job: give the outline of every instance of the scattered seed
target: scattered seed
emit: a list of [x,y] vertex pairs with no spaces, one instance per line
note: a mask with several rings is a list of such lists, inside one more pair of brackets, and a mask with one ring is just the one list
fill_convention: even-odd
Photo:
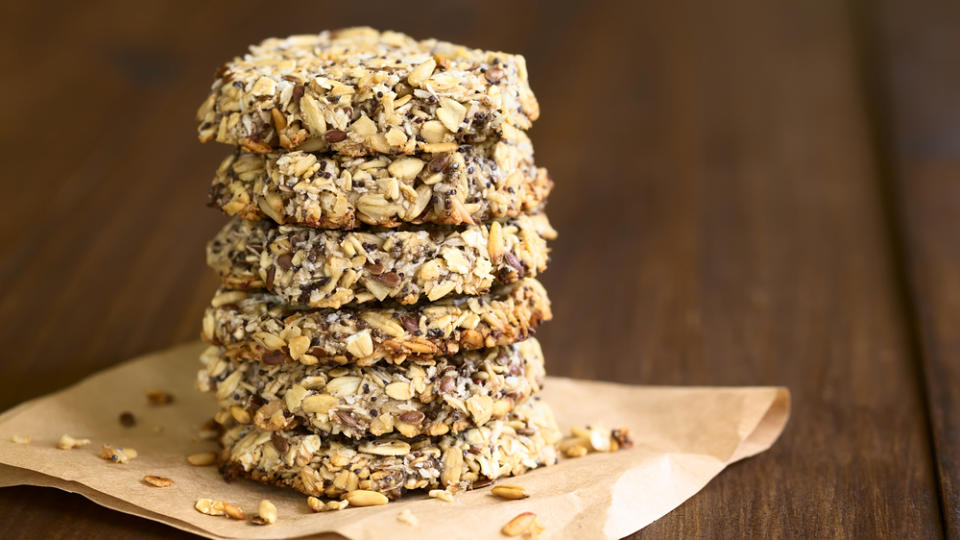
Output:
[[512,519],[512,520],[502,527],[501,531],[505,536],[512,537],[518,536],[522,534],[526,538],[536,538],[542,532],[544,528],[537,518],[536,514],[529,512],[523,512]]
[[398,521],[415,527],[419,525],[419,520],[413,514],[410,509],[403,509],[397,516]]
[[232,519],[239,520],[246,520],[247,516],[244,511],[240,507],[224,501],[223,505],[223,509],[226,516]]
[[74,448],[85,446],[91,442],[89,439],[76,439],[67,434],[63,434],[56,445],[57,448],[63,450],[68,450]]
[[502,484],[493,487],[491,493],[496,496],[502,498],[512,500],[524,499],[530,497],[522,486],[514,485]]
[[195,504],[195,509],[204,514],[214,516],[221,516],[225,515],[224,503],[221,501],[217,501],[207,498],[199,498]]
[[192,465],[197,466],[208,466],[214,464],[216,460],[216,454],[213,452],[204,452],[202,453],[192,454],[187,457],[187,461]]
[[23,435],[15,434],[11,436],[11,441],[18,444],[30,444],[31,440],[31,435]]
[[357,489],[346,493],[343,497],[349,502],[351,506],[362,507],[369,506],[384,505],[388,503],[387,497],[381,493],[373,491]]
[[152,389],[146,392],[148,401],[151,405],[158,406],[170,404],[174,401],[174,396],[168,392]]
[[252,522],[259,525],[269,525],[275,523],[278,517],[277,509],[273,503],[265,499],[259,502],[258,509],[258,517],[253,518]]
[[122,426],[127,427],[133,427],[136,423],[136,419],[134,415],[128,411],[124,411],[119,416],[119,421]]
[[155,487],[168,487],[173,485],[174,483],[172,479],[166,477],[151,475],[146,475],[143,479],[144,482]]

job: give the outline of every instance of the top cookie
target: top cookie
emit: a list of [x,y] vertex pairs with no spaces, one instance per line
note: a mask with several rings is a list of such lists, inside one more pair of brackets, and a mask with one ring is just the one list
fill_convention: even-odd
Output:
[[360,27],[311,35],[267,39],[220,68],[210,94],[197,112],[199,138],[203,143],[211,140],[240,146],[249,152],[268,153],[279,147],[287,150],[320,151],[332,150],[351,157],[379,153],[448,152],[459,143],[473,144],[492,138],[514,139],[517,129],[526,130],[539,115],[539,106],[529,86],[524,57],[469,48],[435,40],[417,41],[403,34]]

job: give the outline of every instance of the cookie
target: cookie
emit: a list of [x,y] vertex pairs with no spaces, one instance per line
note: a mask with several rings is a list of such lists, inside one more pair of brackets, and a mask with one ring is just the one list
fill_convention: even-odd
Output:
[[431,357],[396,365],[382,363],[370,366],[324,364],[312,366],[295,363],[275,365],[239,360],[226,356],[220,348],[211,347],[202,355],[203,369],[198,372],[198,388],[216,393],[221,411],[216,418],[221,424],[252,424],[263,431],[280,431],[296,424],[314,433],[340,435],[353,438],[387,435],[395,431],[406,437],[455,433],[501,418],[540,389],[545,374],[543,356],[538,342],[533,338],[513,345],[464,352],[456,355]]
[[492,139],[512,139],[518,130],[527,130],[539,115],[539,106],[529,86],[525,62],[523,56],[472,49],[436,40],[417,41],[406,35],[360,27],[280,39],[272,38],[251,47],[248,53],[221,65],[210,93],[197,112],[199,140],[238,145],[253,153],[269,153],[275,149],[335,152],[351,156],[375,154],[411,154],[415,152],[446,152],[461,143],[473,144]]
[[424,300],[433,301],[452,295],[479,295],[487,293],[494,284],[510,284],[526,276],[534,277],[546,268],[548,252],[546,241],[557,236],[543,213],[455,229],[449,227],[409,230],[342,231],[276,224],[266,221],[249,221],[233,218],[207,246],[207,264],[220,274],[224,287],[235,289],[265,288],[289,303],[324,308],[336,308],[349,304],[391,299],[402,304],[413,304]]
[[334,437],[324,437],[304,431],[262,431],[251,425],[237,425],[227,430],[222,437],[221,470],[227,480],[243,477],[270,484],[289,487],[311,496],[337,498],[356,489],[378,491],[392,500],[411,490],[438,489],[458,490],[484,486],[499,478],[521,474],[531,469],[557,463],[556,443],[561,438],[551,411],[545,403],[535,397],[518,406],[502,420],[494,420],[482,426],[455,434],[409,440],[399,437],[373,438],[359,441]]
[[261,290],[246,291],[220,290],[214,297],[203,318],[203,338],[210,343],[225,347],[231,357],[274,364],[297,361],[309,365],[320,363],[371,365],[382,360],[397,364],[409,359],[455,354],[461,351],[511,344],[527,338],[541,322],[552,318],[549,299],[543,286],[533,278],[525,278],[513,284],[497,287],[483,296],[446,298],[430,304],[407,306],[345,307],[338,310],[301,308],[284,303],[281,298]]
[[210,203],[230,215],[252,220],[271,219],[278,223],[297,224],[321,228],[353,229],[366,225],[396,227],[406,223],[452,225],[473,224],[535,212],[542,208],[553,185],[545,170],[535,168],[530,141],[524,137],[521,145],[501,141],[485,143],[477,146],[460,146],[450,152],[430,155],[351,157],[334,154],[318,154],[298,151],[263,155],[239,151],[224,160],[218,169],[210,190]]

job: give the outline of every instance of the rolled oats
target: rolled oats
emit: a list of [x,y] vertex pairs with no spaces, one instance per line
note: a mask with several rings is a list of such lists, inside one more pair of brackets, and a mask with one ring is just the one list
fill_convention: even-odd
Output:
[[353,229],[368,225],[397,227],[407,223],[448,225],[473,224],[500,218],[510,218],[541,210],[553,185],[545,170],[534,167],[532,147],[525,136],[518,144],[499,141],[476,146],[455,146],[446,154],[420,154],[415,157],[376,156],[361,158],[301,152],[262,155],[239,152],[226,158],[217,170],[210,191],[210,203],[230,215],[253,220],[272,219],[278,223],[297,224],[320,228]]
[[[548,251],[545,241],[557,236],[544,214],[522,216],[500,223],[498,240],[502,245],[499,258],[491,258],[488,240],[490,227],[485,224],[468,226],[462,229],[438,228],[429,230],[331,231],[260,221],[231,220],[207,246],[207,264],[219,273],[225,287],[241,289],[266,288],[287,303],[320,308],[338,308],[347,304],[391,300],[404,304],[412,304],[425,299],[432,301],[454,294],[480,295],[488,292],[495,283],[510,284],[526,276],[534,277],[546,268]],[[274,334],[259,336],[265,348],[275,350],[287,344]]]
[[[325,364],[310,366],[294,363],[273,365],[236,359],[213,347],[203,355],[204,368],[198,373],[199,388],[217,393],[221,409],[231,411],[224,417],[224,423],[250,424],[238,419],[237,410],[245,411],[244,418],[250,418],[250,411],[261,411],[264,418],[278,415],[280,428],[293,420],[319,433],[341,434],[353,438],[384,435],[396,431],[407,437],[456,433],[485,423],[492,418],[503,418],[518,404],[539,391],[544,378],[544,361],[538,342],[531,338],[510,346],[461,353],[453,356],[424,358],[398,365],[378,364],[370,366]],[[220,386],[236,374],[245,382],[230,392],[220,392]]]
[[30,444],[31,440],[31,436],[27,435],[13,434],[11,437],[11,441],[17,444]]
[[[381,455],[358,450],[355,442],[332,436],[322,440],[307,431],[299,430],[275,432],[285,440],[283,453],[275,444],[274,435],[260,431],[252,426],[237,425],[226,430],[222,439],[228,458],[222,470],[228,478],[241,477],[292,488],[312,497],[332,498],[344,496],[355,490],[381,493],[391,500],[410,490],[467,489],[502,477],[520,474],[530,469],[556,463],[555,443],[560,436],[549,408],[535,397],[518,407],[506,417],[460,433],[409,441],[410,451],[403,455]],[[339,479],[345,475],[357,478],[355,488]],[[378,441],[400,440],[391,436]],[[460,456],[455,461],[443,456]]]
[[349,155],[412,153],[417,150],[417,137],[438,142],[436,133],[422,134],[425,123],[438,122],[446,131],[438,141],[477,143],[527,129],[539,115],[539,106],[530,88],[523,56],[473,49],[433,39],[418,41],[402,34],[357,27],[311,35],[267,39],[221,67],[209,95],[197,111],[198,135],[202,142],[214,140],[262,153],[280,147],[289,151],[306,148]]

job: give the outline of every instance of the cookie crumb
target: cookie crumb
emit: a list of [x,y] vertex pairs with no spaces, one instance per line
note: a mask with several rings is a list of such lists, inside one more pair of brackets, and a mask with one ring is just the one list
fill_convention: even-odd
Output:
[[410,509],[403,509],[397,516],[397,520],[401,522],[409,525],[415,527],[419,525],[419,520],[413,514]]
[[121,464],[126,463],[138,456],[138,452],[132,448],[125,448],[119,447],[115,448],[108,444],[104,444],[101,450],[100,457],[106,460]]
[[147,390],[146,394],[149,404],[155,406],[168,405],[174,401],[174,396],[168,392],[160,390],[153,389]]
[[71,436],[67,434],[63,434],[60,438],[56,445],[57,448],[63,450],[68,450],[74,448],[85,446],[91,442],[89,439],[76,439]]
[[570,458],[581,457],[592,452],[613,452],[633,446],[633,442],[629,435],[629,428],[623,427],[612,430],[596,425],[583,427],[575,426],[571,428],[571,436],[563,438],[558,446],[563,455]]
[[436,498],[445,502],[451,503],[454,501],[454,497],[452,493],[447,490],[433,489],[428,492],[429,497]]

